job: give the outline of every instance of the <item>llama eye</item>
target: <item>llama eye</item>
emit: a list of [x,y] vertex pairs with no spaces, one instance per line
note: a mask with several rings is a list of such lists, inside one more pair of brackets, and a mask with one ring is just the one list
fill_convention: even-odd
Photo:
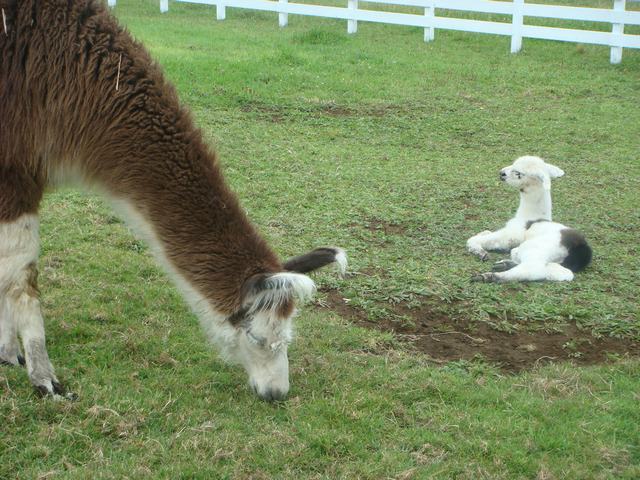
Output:
[[266,338],[255,336],[249,329],[246,333],[248,338],[251,343],[258,346],[263,348],[265,347],[267,342]]

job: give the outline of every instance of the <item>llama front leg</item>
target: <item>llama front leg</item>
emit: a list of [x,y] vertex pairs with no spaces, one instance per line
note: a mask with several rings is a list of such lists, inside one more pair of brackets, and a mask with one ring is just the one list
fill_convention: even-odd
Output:
[[37,273],[36,266],[32,263],[25,267],[10,290],[8,297],[10,314],[17,320],[19,334],[22,340],[25,356],[27,371],[31,382],[40,394],[56,396],[65,394],[56,376],[48,355],[46,348],[44,324],[41,311],[37,288]]
[[[13,314],[9,297],[17,276],[24,265],[25,257],[37,256],[37,250],[29,252],[25,250],[25,245],[34,243],[25,229],[26,223],[22,221],[15,222],[7,221],[0,221],[0,364],[9,365],[25,364],[25,360],[20,350],[17,319]],[[0,187],[5,186],[0,183]]]
[[0,223],[0,238],[2,242],[0,249],[0,289],[4,302],[2,325],[7,326],[4,346],[6,350],[14,352],[19,363],[15,333],[19,335],[22,340],[28,374],[31,382],[40,394],[58,397],[64,393],[55,373],[46,350],[44,325],[41,313],[37,283],[37,269],[36,264],[39,248],[38,217],[34,214],[26,214],[13,221]]
[[[0,293],[0,364],[7,365],[25,365],[25,360],[21,353],[19,343],[17,331],[17,325],[14,316],[10,315],[5,293]],[[2,262],[0,259],[0,269]]]

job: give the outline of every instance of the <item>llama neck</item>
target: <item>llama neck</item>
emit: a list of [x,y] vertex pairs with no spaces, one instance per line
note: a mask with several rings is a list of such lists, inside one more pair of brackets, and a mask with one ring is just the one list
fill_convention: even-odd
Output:
[[550,191],[540,188],[535,189],[523,190],[520,191],[520,204],[515,217],[525,220],[536,220],[540,219],[551,220],[552,216],[552,204]]
[[117,192],[117,204],[126,204],[124,213],[150,245],[160,261],[172,275],[193,306],[204,298],[214,310],[227,315],[240,308],[242,285],[249,277],[258,273],[279,271],[281,267],[278,259],[248,220],[236,197],[227,187],[214,157],[199,140],[188,144],[178,157],[160,158],[147,154],[137,160],[142,164],[140,170],[145,176],[136,180],[121,177],[135,175],[130,163],[126,172],[119,172],[121,176],[111,190]]

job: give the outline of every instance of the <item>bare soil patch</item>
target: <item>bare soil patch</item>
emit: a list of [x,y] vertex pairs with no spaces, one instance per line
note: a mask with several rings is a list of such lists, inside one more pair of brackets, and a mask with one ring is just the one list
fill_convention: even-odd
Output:
[[376,218],[365,218],[361,224],[357,223],[351,223],[348,227],[355,228],[364,228],[374,233],[378,233],[382,232],[386,235],[403,235],[407,233],[407,227],[399,223],[391,222]]
[[328,307],[358,326],[392,332],[416,349],[439,362],[443,362],[481,358],[497,365],[505,371],[516,372],[546,363],[569,360],[580,365],[603,363],[617,356],[640,356],[640,343],[629,340],[608,337],[596,338],[588,332],[580,330],[575,324],[569,324],[562,333],[516,331],[512,333],[495,330],[490,325],[480,322],[472,324],[468,322],[454,320],[424,304],[416,308],[410,308],[401,303],[389,307],[397,314],[410,318],[412,322],[401,323],[388,319],[371,320],[364,311],[347,304],[337,290],[327,290]]

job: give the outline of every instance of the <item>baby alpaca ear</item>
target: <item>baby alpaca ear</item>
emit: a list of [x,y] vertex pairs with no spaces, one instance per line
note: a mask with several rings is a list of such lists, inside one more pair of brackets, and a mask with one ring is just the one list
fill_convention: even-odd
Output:
[[558,167],[548,163],[545,163],[545,167],[547,172],[551,178],[555,178],[562,177],[565,173],[563,170]]
[[537,178],[541,180],[544,190],[549,191],[550,191],[551,187],[551,182],[550,175],[546,172],[542,173],[540,173],[536,175]]

